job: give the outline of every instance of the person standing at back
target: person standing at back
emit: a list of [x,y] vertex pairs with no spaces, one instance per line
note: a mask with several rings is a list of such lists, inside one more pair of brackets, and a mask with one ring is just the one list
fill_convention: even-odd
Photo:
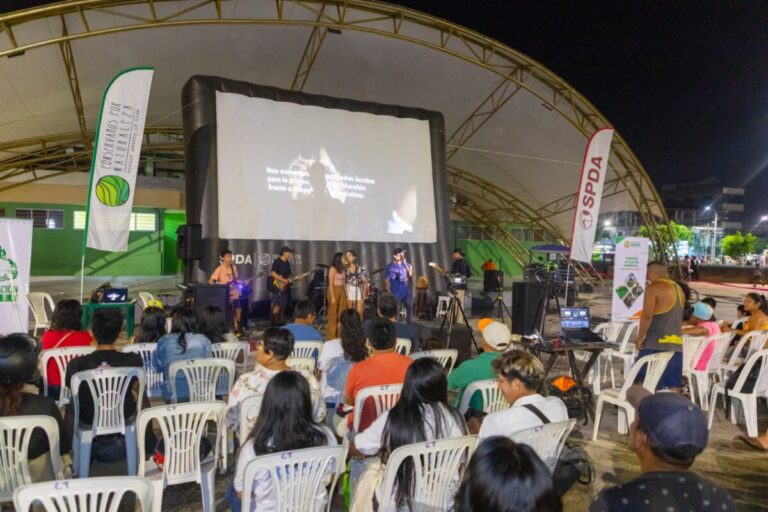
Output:
[[[682,323],[685,304],[685,299],[682,288],[669,278],[667,270],[663,263],[655,261],[648,264],[647,271],[647,279],[650,283],[646,289],[636,345],[638,351],[638,360],[643,357],[652,354],[669,351],[673,352],[673,357],[669,362],[658,384],[658,389],[667,389],[679,391],[682,384],[682,351],[683,347],[682,328]],[[638,376],[638,380],[643,380],[645,373],[644,368]]]

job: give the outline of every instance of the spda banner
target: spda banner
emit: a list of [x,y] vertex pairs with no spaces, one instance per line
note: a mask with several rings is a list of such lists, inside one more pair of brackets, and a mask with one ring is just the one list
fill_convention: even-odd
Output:
[[23,220],[0,218],[0,334],[21,333],[28,333],[29,308],[27,300],[27,296],[29,285],[33,224],[32,220]]
[[591,261],[604,182],[608,164],[611,143],[614,130],[610,128],[603,128],[594,133],[587,146],[583,163],[573,222],[570,259],[588,263]]
[[86,216],[87,247],[107,251],[127,251],[130,221],[134,197],[134,191],[153,72],[153,68],[130,68],[119,73],[111,82],[105,91],[100,112],[92,161],[90,190]]

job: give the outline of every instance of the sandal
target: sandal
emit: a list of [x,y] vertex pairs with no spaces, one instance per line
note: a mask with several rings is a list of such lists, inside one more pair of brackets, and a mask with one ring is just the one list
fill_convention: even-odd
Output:
[[764,452],[768,452],[768,448],[765,447],[757,441],[753,440],[753,438],[748,437],[744,435],[738,435],[738,439],[742,441],[753,449]]

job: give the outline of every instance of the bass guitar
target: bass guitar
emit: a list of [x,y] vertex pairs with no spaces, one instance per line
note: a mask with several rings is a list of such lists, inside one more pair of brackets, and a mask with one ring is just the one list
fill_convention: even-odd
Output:
[[282,293],[293,283],[300,280],[304,279],[314,272],[306,272],[295,276],[293,276],[283,281],[277,279],[273,279],[272,283],[273,291],[277,293]]

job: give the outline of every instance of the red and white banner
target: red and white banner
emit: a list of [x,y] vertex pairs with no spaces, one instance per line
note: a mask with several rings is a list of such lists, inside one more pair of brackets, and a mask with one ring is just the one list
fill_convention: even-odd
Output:
[[587,146],[585,153],[573,222],[570,259],[588,263],[591,262],[605,176],[607,169],[611,143],[614,129],[610,128],[605,128],[597,131],[593,134]]

